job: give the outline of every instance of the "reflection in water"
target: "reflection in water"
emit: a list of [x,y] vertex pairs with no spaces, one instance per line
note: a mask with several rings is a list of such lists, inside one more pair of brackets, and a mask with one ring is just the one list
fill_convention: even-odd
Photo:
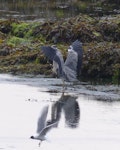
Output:
[[64,113],[65,117],[65,122],[67,126],[71,128],[75,128],[78,127],[79,122],[80,118],[80,111],[79,106],[77,100],[76,102],[77,97],[73,96],[67,95],[62,94],[62,95],[59,100],[52,105],[51,116],[51,120],[47,121],[46,118],[47,120],[48,110],[48,106],[44,107],[42,112],[38,120],[37,133],[39,134],[36,136],[31,136],[32,139],[40,140],[41,142],[39,144],[44,140],[46,139],[45,137],[47,133],[48,131],[49,133],[49,130],[53,128],[57,128],[61,117],[61,114]]
[[65,116],[65,122],[68,127],[75,128],[78,126],[80,117],[80,110],[77,100],[76,102],[77,97],[68,95],[64,95],[64,93],[57,102],[52,105],[52,108],[51,121],[48,122],[52,123],[58,121],[60,121],[61,115],[63,112]]

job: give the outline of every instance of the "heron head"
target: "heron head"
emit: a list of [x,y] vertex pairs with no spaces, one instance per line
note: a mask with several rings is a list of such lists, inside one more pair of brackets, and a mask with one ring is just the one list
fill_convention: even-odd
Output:
[[69,46],[68,51],[73,51],[73,47],[71,46]]

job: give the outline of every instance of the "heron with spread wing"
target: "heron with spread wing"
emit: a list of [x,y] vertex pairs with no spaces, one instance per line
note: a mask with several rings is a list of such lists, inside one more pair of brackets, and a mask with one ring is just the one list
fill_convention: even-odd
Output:
[[82,43],[80,41],[76,40],[76,41],[72,43],[68,49],[68,54],[65,62],[64,63],[63,57],[61,53],[56,47],[48,46],[42,46],[41,49],[43,53],[44,53],[46,57],[52,61],[53,61],[53,72],[57,74],[57,76],[63,79],[63,83],[65,81],[72,82],[77,81],[77,79],[79,76],[81,71],[82,61],[83,54]]

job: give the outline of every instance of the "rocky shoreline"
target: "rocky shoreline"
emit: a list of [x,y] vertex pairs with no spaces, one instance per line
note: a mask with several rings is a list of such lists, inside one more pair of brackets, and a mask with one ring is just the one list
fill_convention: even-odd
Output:
[[32,74],[36,75],[40,74],[51,75],[51,66],[47,60],[42,54],[40,50],[40,46],[45,45],[51,45],[56,44],[58,48],[62,51],[65,59],[68,47],[74,40],[79,39],[83,44],[84,53],[82,70],[81,79],[97,79],[100,81],[103,79],[108,80],[109,83],[118,84],[120,83],[120,14],[112,16],[97,18],[86,15],[79,15],[75,17],[58,21],[51,21],[51,20],[43,22],[25,22],[14,19],[4,20],[0,20],[0,73],[25,74]]

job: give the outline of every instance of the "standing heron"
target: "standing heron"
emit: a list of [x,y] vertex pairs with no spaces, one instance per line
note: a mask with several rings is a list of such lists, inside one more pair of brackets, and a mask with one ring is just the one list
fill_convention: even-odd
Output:
[[32,136],[29,138],[33,139],[40,140],[39,147],[41,143],[41,142],[47,139],[45,137],[47,133],[51,128],[56,127],[57,127],[58,122],[53,122],[55,123],[48,124],[47,120],[46,122],[48,111],[48,106],[45,106],[43,109],[41,114],[38,120],[37,129],[37,131],[38,135],[36,136]]
[[80,41],[76,40],[76,41],[72,43],[68,49],[68,54],[65,62],[64,63],[63,57],[61,53],[56,47],[52,46],[42,46],[41,49],[43,53],[44,53],[46,57],[52,61],[53,61],[53,71],[58,77],[62,78],[63,82],[63,86],[64,85],[64,81],[72,82],[77,81],[78,81],[77,79],[79,76],[81,71],[82,61],[83,54],[82,43]]

